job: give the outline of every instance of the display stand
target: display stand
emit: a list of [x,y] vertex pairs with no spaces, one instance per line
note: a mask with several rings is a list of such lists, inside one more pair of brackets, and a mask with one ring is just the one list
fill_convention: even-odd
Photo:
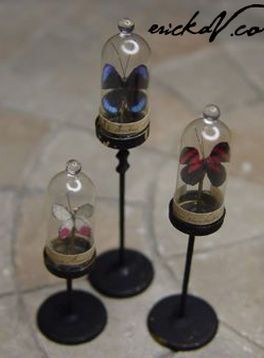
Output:
[[143,291],[149,286],[152,281],[154,274],[153,266],[149,259],[138,251],[125,248],[125,174],[129,167],[127,159],[129,154],[128,149],[138,145],[146,136],[146,130],[138,136],[138,141],[135,141],[135,138],[122,140],[112,138],[109,143],[109,136],[105,137],[106,135],[96,121],[96,130],[98,138],[104,143],[107,141],[108,145],[119,150],[116,156],[120,162],[116,169],[119,174],[119,229],[120,233],[119,244],[119,248],[108,251],[98,256],[94,269],[91,273],[89,278],[92,285],[100,292],[110,297],[123,298],[136,295]]
[[196,225],[190,225],[188,230],[188,223],[183,222],[174,216],[172,205],[172,200],[169,209],[169,217],[173,226],[183,232],[189,235],[188,245],[185,264],[185,268],[182,286],[182,291],[180,295],[173,295],[160,300],[151,310],[148,317],[148,327],[151,334],[157,342],[175,351],[185,351],[197,349],[205,345],[213,339],[216,334],[218,326],[218,321],[217,316],[213,308],[205,301],[197,297],[188,294],[188,289],[195,239],[195,235],[200,236],[208,235],[218,230],[223,223],[225,213],[221,219],[214,223],[209,225],[200,226]]
[[107,315],[105,308],[101,301],[94,296],[84,291],[72,289],[72,277],[76,278],[87,274],[87,270],[78,274],[76,270],[74,273],[63,273],[63,270],[52,269],[51,264],[44,252],[44,257],[47,269],[53,274],[57,272],[56,276],[66,279],[67,286],[66,290],[55,294],[47,298],[40,307],[37,314],[37,323],[40,330],[46,337],[55,342],[70,345],[82,343],[90,341],[100,334],[106,325]]
[[93,220],[95,208],[95,187],[91,180],[82,171],[81,164],[73,158],[66,163],[66,169],[55,175],[51,180],[48,186],[46,204],[48,224],[47,229],[47,236],[43,256],[45,265],[48,271],[55,276],[66,280],[68,289],[48,297],[41,305],[37,313],[37,324],[40,330],[46,337],[55,342],[70,345],[77,344],[90,341],[102,332],[107,322],[107,314],[104,306],[98,298],[84,291],[72,289],[72,280],[85,276],[91,271],[96,259],[96,249],[94,239]]

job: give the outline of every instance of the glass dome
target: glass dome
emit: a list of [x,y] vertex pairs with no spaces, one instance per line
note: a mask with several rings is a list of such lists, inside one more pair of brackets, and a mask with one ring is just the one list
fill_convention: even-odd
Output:
[[93,236],[94,213],[95,203],[95,187],[91,180],[81,171],[81,164],[76,160],[69,160],[66,165],[66,169],[53,177],[49,184],[47,194],[47,205],[48,223],[47,238],[45,246],[45,263],[52,273],[62,277],[74,272],[76,277],[86,273],[87,270],[93,262],[96,254]]
[[99,118],[101,126],[108,132],[121,136],[132,136],[141,132],[148,126],[149,122],[148,114],[149,110],[148,92],[149,78],[148,62],[150,55],[150,50],[149,46],[143,38],[133,32],[134,24],[130,19],[123,19],[118,22],[119,33],[108,40],[103,47],[102,56],[102,69],[101,86],[102,90],[101,97],[100,114]]
[[220,115],[220,109],[215,105],[207,105],[204,110],[201,117],[191,122],[186,128],[182,136],[176,188],[173,200],[173,214],[179,219],[185,222],[196,225],[207,225],[215,222],[224,215],[224,197],[226,182],[230,159],[230,147],[231,133],[227,126],[219,119]]

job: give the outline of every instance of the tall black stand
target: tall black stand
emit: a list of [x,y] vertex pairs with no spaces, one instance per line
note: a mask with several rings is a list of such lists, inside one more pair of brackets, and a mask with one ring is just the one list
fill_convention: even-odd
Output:
[[117,156],[119,163],[116,169],[119,174],[119,217],[120,239],[119,249],[108,251],[99,256],[96,261],[94,270],[90,274],[89,278],[92,285],[100,292],[111,297],[123,298],[136,295],[145,290],[150,284],[154,275],[153,267],[149,259],[139,252],[125,248],[125,174],[129,167],[127,159],[130,152],[125,148],[123,148],[118,151]]
[[195,237],[191,235],[189,237],[187,253],[186,258],[185,270],[184,275],[182,287],[182,292],[181,296],[180,305],[179,315],[180,317],[184,317],[186,313],[186,302],[188,290],[189,279],[191,270],[191,266],[192,260]]
[[120,238],[119,255],[119,259],[120,265],[121,267],[124,263],[125,240],[125,174],[128,169],[129,169],[129,165],[127,159],[129,155],[129,151],[125,149],[118,151],[117,155],[115,156],[119,159],[119,163],[115,170],[119,173],[119,231]]
[[197,349],[209,343],[214,337],[217,331],[218,325],[218,321],[217,316],[213,308],[205,301],[197,297],[188,294],[188,289],[195,239],[195,232],[199,235],[205,235],[213,232],[220,228],[224,219],[224,215],[219,221],[209,225],[201,227],[191,225],[188,231],[188,224],[180,221],[173,214],[171,202],[170,205],[169,216],[173,225],[178,229],[189,235],[188,246],[186,255],[184,276],[182,286],[182,291],[180,295],[173,295],[160,300],[152,309],[149,314],[147,323],[150,333],[157,342],[175,351],[185,351]]
[[[73,290],[72,285],[72,278],[68,277],[66,272],[63,276],[63,272],[61,269],[59,277],[64,277],[66,280],[66,290],[55,294],[47,298],[40,307],[37,313],[37,324],[41,332],[49,339],[58,343],[69,345],[73,345],[90,341],[102,332],[107,322],[107,314],[104,306],[99,299],[89,293],[79,290]],[[50,269],[50,261],[47,265],[47,257],[44,253],[46,267],[53,273]],[[82,274],[80,272],[79,278]]]

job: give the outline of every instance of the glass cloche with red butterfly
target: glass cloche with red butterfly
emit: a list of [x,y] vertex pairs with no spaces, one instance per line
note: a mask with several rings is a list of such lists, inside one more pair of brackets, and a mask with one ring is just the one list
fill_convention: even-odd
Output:
[[101,302],[94,296],[83,291],[72,289],[72,280],[88,274],[93,266],[96,258],[96,251],[94,239],[95,188],[93,182],[83,172],[80,163],[74,159],[68,161],[65,169],[53,177],[48,185],[46,205],[47,213],[47,238],[44,249],[44,262],[49,272],[58,277],[66,279],[67,285],[67,290],[56,294],[48,298],[40,307],[37,318],[39,328],[45,336],[56,342],[66,344],[76,344],[89,341],[99,334],[103,329],[106,323],[106,311]]
[[96,125],[97,133],[102,142],[108,146],[119,149],[123,146],[127,149],[137,146],[144,142],[148,136],[149,132],[149,102],[148,97],[149,75],[148,63],[150,55],[150,48],[146,41],[140,36],[134,33],[134,23],[129,19],[123,19],[118,22],[119,33],[108,40],[103,47],[102,56],[102,65],[101,88],[102,93],[99,114]]
[[219,119],[220,115],[220,111],[218,107],[214,105],[207,105],[204,110],[201,117],[195,120],[189,124],[182,135],[178,171],[177,183],[174,197],[171,203],[171,213],[174,223],[177,222],[182,230],[187,223],[189,231],[193,224],[195,232],[198,230],[201,235],[203,231],[208,235],[209,224],[211,231],[217,229],[222,224],[225,212],[224,199],[227,175],[230,161],[230,147],[231,133],[227,126]]
[[182,135],[179,157],[177,182],[174,196],[169,204],[169,218],[173,226],[189,236],[188,241],[184,273],[181,293],[164,298],[154,305],[148,316],[148,328],[153,338],[159,343],[176,351],[184,351],[197,349],[209,343],[217,333],[218,325],[218,318],[212,306],[204,300],[188,293],[188,288],[195,240],[195,236],[204,236],[214,233],[222,226],[225,215],[224,197],[230,160],[230,148],[231,134],[229,129],[220,119],[220,111],[217,106],[212,104],[205,107],[201,116],[188,125]]

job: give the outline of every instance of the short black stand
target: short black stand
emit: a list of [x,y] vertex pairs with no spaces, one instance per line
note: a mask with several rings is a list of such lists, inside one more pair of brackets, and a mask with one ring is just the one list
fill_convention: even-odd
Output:
[[72,290],[72,279],[67,279],[67,290],[53,295],[46,299],[40,307],[37,314],[37,323],[40,330],[46,337],[55,342],[70,345],[78,344],[92,340],[102,332],[106,324],[107,318],[106,310],[100,300],[99,300],[94,296],[81,290]]
[[136,295],[143,291],[149,286],[152,281],[154,274],[152,263],[142,254],[134,250],[125,249],[125,173],[129,167],[127,159],[129,152],[127,149],[120,149],[117,155],[119,160],[119,164],[116,169],[120,175],[119,196],[119,210],[120,240],[119,249],[112,250],[104,253],[97,258],[94,268],[89,277],[91,284],[100,292],[111,297],[124,298]]
[[214,310],[206,301],[188,294],[188,287],[191,269],[195,237],[194,233],[195,231],[201,235],[205,235],[216,231],[223,224],[224,216],[216,223],[204,226],[202,228],[197,226],[197,231],[195,225],[191,225],[190,231],[187,228],[189,224],[181,222],[173,215],[171,202],[170,204],[169,216],[173,225],[178,228],[184,228],[181,231],[189,234],[188,248],[186,256],[185,269],[182,287],[182,293],[179,295],[174,295],[164,298],[155,305],[150,312],[148,318],[148,327],[152,336],[158,343],[176,351],[185,351],[197,349],[205,345],[211,341],[216,334],[218,326],[218,321],[217,316]]

